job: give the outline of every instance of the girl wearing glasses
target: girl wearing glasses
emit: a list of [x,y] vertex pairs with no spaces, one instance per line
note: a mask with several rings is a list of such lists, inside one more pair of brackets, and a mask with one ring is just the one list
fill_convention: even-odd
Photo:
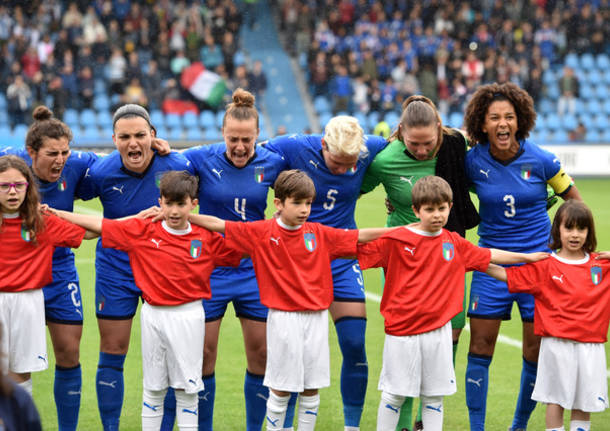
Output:
[[[0,346],[2,369],[7,369],[14,380],[31,394],[32,390],[31,372],[43,370],[48,367],[46,349],[44,302],[42,287],[52,282],[52,265],[53,253],[56,247],[78,247],[85,236],[85,230],[51,215],[43,214],[38,210],[39,196],[34,177],[27,165],[23,160],[15,156],[0,156],[0,247],[3,251],[0,255],[0,325],[2,329]],[[87,234],[87,239],[94,236]]]

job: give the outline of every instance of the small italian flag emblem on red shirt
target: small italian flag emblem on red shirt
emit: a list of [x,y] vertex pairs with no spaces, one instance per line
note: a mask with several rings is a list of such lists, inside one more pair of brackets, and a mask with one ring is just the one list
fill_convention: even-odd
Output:
[[194,259],[198,258],[201,254],[202,248],[202,242],[198,240],[193,240],[191,241],[190,254],[193,259]]
[[306,233],[305,232],[304,237],[305,246],[308,251],[313,252],[316,248],[316,241],[315,234],[313,233]]
[[592,268],[591,266],[591,275],[592,281],[594,285],[598,285],[602,280],[602,271],[601,267],[597,266],[593,266]]
[[532,169],[531,165],[527,164],[526,164],[521,167],[521,175],[522,179],[527,180],[529,180],[531,176],[531,169]]
[[66,190],[67,186],[65,179],[61,178],[58,183],[58,190],[63,192],[64,191]]
[[263,181],[264,177],[264,167],[262,166],[257,166],[259,167],[255,167],[255,180],[257,183],[261,183]]
[[443,244],[442,251],[443,257],[446,261],[450,261],[453,259],[454,255],[454,246],[452,243],[444,242]]
[[22,226],[21,229],[21,236],[24,241],[29,242],[31,241],[31,237],[30,230],[28,229],[24,226]]

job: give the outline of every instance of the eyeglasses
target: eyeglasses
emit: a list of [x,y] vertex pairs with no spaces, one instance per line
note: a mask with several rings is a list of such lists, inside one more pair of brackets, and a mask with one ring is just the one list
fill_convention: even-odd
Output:
[[5,193],[9,193],[11,188],[13,188],[18,192],[22,192],[26,190],[28,186],[29,182],[19,182],[13,183],[3,182],[5,183],[0,183],[0,192]]

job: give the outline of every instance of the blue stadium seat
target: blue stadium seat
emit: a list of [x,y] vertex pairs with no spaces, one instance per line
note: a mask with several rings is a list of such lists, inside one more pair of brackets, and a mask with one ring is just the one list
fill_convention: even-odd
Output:
[[205,130],[203,134],[203,139],[207,141],[216,142],[221,140],[222,136],[219,129],[214,128],[205,129]]
[[545,144],[548,142],[550,135],[549,129],[545,128],[536,127],[534,135],[535,137],[536,138],[532,137],[532,139],[536,144],[541,145]]
[[595,61],[595,57],[590,53],[585,53],[581,55],[580,60],[580,66],[586,70],[590,70],[596,67]]
[[331,105],[328,99],[324,96],[321,95],[316,97],[314,100],[314,107],[315,111],[319,114],[329,112],[331,111]]
[[552,100],[554,101],[558,99],[559,98],[561,94],[558,83],[556,82],[555,82],[548,85],[546,91],[546,96]]
[[183,115],[182,120],[183,127],[187,128],[194,127],[199,127],[198,116],[198,115],[191,111],[188,111]]
[[602,110],[606,115],[610,116],[610,97],[603,102]]
[[86,109],[82,110],[79,116],[79,122],[81,126],[81,127],[86,128],[90,126],[94,126],[96,123],[97,119],[96,115],[94,111],[90,109]]
[[183,131],[182,127],[175,127],[171,128],[168,128],[168,131],[167,140],[171,141],[175,141],[182,140],[183,138]]
[[594,92],[594,87],[587,82],[583,82],[580,86],[579,91],[579,97],[583,98],[584,99],[591,99],[596,97],[595,90]]
[[107,89],[105,81],[102,79],[95,79],[94,82],[94,94],[97,95],[106,95],[107,93]]
[[112,127],[112,116],[110,112],[108,111],[102,111],[97,114],[96,122],[97,121],[98,126],[103,128],[108,126]]
[[564,143],[568,141],[568,133],[566,130],[562,129],[557,129],[559,130],[554,131],[552,135],[552,141],[556,142],[557,143]]
[[585,111],[590,114],[596,114],[602,111],[602,106],[600,102],[596,99],[592,99],[585,102],[584,103],[585,107]]
[[320,125],[323,129],[332,117],[332,114],[329,112],[325,112],[327,113],[322,113],[319,117],[319,118]]
[[596,95],[596,98],[602,102],[604,102],[609,96],[610,98],[610,91],[608,85],[605,84],[602,79],[602,75],[600,75],[600,79],[596,82],[599,82],[594,87],[594,91]]
[[156,134],[157,137],[167,140],[168,138],[168,132],[167,128],[163,125],[159,126],[155,126]]
[[574,69],[578,68],[580,66],[580,62],[578,57],[576,53],[571,52],[566,55],[565,61],[565,65],[566,65]]
[[596,64],[598,69],[602,70],[606,70],[610,68],[610,58],[607,54],[603,53],[602,54],[598,54],[596,57]]
[[71,129],[76,128],[78,128],[80,124],[80,121],[78,112],[74,109],[66,109],[63,116],[63,122],[67,124]]
[[601,138],[603,142],[603,143],[610,144],[610,128],[606,128],[603,132]]
[[177,114],[170,113],[165,115],[165,125],[169,128],[181,128],[182,126],[182,120],[181,116]]
[[593,117],[592,115],[588,113],[583,111],[578,111],[582,113],[578,116],[578,121],[584,125],[587,129],[591,128],[593,124]]
[[[552,112],[556,112],[557,107],[556,103],[555,103],[549,99],[545,98],[543,98],[539,103],[537,109],[538,113],[541,114],[547,114]],[[446,123],[445,121],[444,124]]]
[[577,127],[578,123],[576,116],[571,114],[565,114],[561,119],[561,120],[563,124],[563,128],[567,130],[571,130]]
[[544,124],[545,128],[552,130],[557,130],[563,128],[562,120],[561,119],[558,114],[554,113],[550,113],[545,116],[544,120]]
[[97,127],[94,123],[93,125],[86,126],[80,134],[81,137],[86,139],[95,140],[99,139],[100,137],[100,133]]
[[608,126],[608,116],[605,114],[600,110],[598,113],[593,116],[592,123],[592,127],[597,129],[601,131],[607,128]]
[[359,111],[354,114],[354,116],[360,125],[365,131],[365,133],[369,133],[367,131],[368,127],[367,120],[367,115],[362,112]]
[[25,142],[25,138],[28,130],[28,126],[24,124],[17,124],[13,130],[12,131],[11,136],[16,139],[20,141]]
[[161,110],[156,109],[150,112],[150,114],[151,122],[154,127],[158,129],[165,126],[165,116]]
[[7,101],[5,95],[2,93],[0,93],[0,109],[6,109],[7,107]]
[[454,112],[450,114],[449,119],[449,124],[448,124],[450,127],[459,128],[462,126],[463,120],[463,114],[459,112]]
[[371,111],[368,115],[368,126],[372,131],[379,121],[379,117],[380,117],[379,113],[375,111]]
[[195,141],[199,141],[203,140],[203,135],[201,129],[197,126],[195,127],[189,127],[186,131],[186,139],[188,140]]
[[221,110],[215,114],[216,118],[216,126],[218,130],[222,129],[225,111]]
[[603,76],[601,72],[597,69],[591,69],[587,74],[587,81],[589,84],[594,86],[598,84],[603,80]]
[[213,127],[215,127],[215,123],[216,121],[215,116],[213,112],[209,110],[203,110],[199,115],[199,126],[205,129]]
[[400,116],[397,112],[393,111],[390,111],[385,114],[385,121],[387,122],[391,129],[392,129],[397,127],[400,121]]
[[557,77],[554,72],[553,69],[549,68],[544,71],[542,76],[542,80],[545,85],[549,85],[557,81]]
[[110,101],[110,100],[105,93],[101,94],[96,94],[94,97],[93,101],[93,105],[94,109],[98,111],[98,112],[109,111],[111,106]]
[[585,138],[585,142],[598,143],[602,141],[602,137],[601,133],[597,130],[587,130]]
[[9,122],[9,117],[7,111],[4,109],[0,109],[0,126],[9,125],[10,121]]

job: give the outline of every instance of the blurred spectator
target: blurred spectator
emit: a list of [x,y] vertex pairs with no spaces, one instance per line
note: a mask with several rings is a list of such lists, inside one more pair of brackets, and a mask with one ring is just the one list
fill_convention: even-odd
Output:
[[175,77],[179,77],[183,69],[190,65],[190,61],[185,55],[184,51],[179,50],[171,60],[170,65],[170,69],[172,73]]
[[287,127],[283,125],[279,125],[276,130],[275,135],[276,136],[286,135],[288,133],[286,128]]
[[65,64],[60,73],[64,89],[68,92],[68,107],[73,108],[79,108],[78,103],[78,98],[79,90],[77,77],[72,64],[70,63]]
[[121,96],[121,103],[126,104],[132,103],[140,105],[144,107],[148,107],[148,99],[144,89],[141,84],[139,78],[135,77],[132,77],[125,89],[125,93]]
[[330,83],[330,93],[333,103],[332,109],[333,115],[337,115],[340,112],[348,112],[350,99],[352,93],[351,80],[347,72],[347,68],[341,64],[337,68],[337,73]]
[[565,66],[563,70],[563,75],[559,81],[560,96],[558,100],[558,112],[561,117],[567,112],[571,114],[575,114],[576,108],[576,100],[579,95],[579,80],[575,75],[573,69],[567,66]]
[[383,138],[388,139],[391,133],[391,128],[389,124],[388,124],[383,116],[380,120],[375,126],[373,131],[373,135],[385,137]]
[[92,69],[88,66],[84,66],[80,71],[78,75],[78,93],[82,108],[87,108],[91,109],[92,107],[94,95],[94,81]]
[[267,78],[265,73],[263,67],[262,61],[256,60],[253,65],[252,69],[248,75],[248,87],[249,91],[253,93],[257,99],[262,96],[265,92],[267,88]]
[[585,141],[586,137],[586,128],[583,123],[579,122],[576,128],[570,131],[568,135],[570,140],[570,141],[574,141],[578,142]]
[[230,76],[233,72],[235,59],[235,56],[238,50],[238,47],[233,34],[229,32],[225,32],[223,36],[222,43],[220,48],[224,59],[224,64],[227,72]]
[[35,74],[40,71],[41,67],[41,63],[37,53],[37,49],[32,45],[30,45],[25,53],[21,58],[21,63],[23,72],[28,79],[32,79]]
[[25,124],[28,118],[32,100],[31,101],[32,95],[31,90],[20,74],[14,77],[14,81],[8,86],[6,94],[8,103],[8,108],[11,126],[13,127],[18,124]]
[[152,59],[149,61],[142,80],[145,92],[148,97],[150,110],[160,109],[162,102],[162,78],[156,61]]
[[116,46],[112,49],[112,53],[108,65],[108,76],[110,84],[110,90],[111,94],[122,94],[124,89],[124,83],[127,64],[121,48]]
[[207,69],[214,70],[218,66],[224,63],[223,53],[218,45],[216,44],[212,35],[208,33],[205,37],[205,45],[201,48],[200,55],[201,60],[204,65]]

